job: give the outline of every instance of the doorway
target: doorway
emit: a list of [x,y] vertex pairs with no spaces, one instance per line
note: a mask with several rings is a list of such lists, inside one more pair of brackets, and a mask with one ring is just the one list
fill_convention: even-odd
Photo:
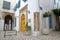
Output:
[[34,15],[34,31],[40,31],[40,13],[39,12],[35,12]]
[[59,32],[60,30],[60,15],[58,20],[59,22],[58,21],[59,28]]
[[4,30],[12,30],[12,16],[10,15],[6,15],[4,21]]
[[25,22],[26,24],[25,19],[26,19],[24,14],[22,14],[21,19],[21,32],[25,32]]
[[60,16],[56,16],[56,18],[57,28],[60,32]]
[[60,30],[60,16],[56,16],[56,27],[59,32]]

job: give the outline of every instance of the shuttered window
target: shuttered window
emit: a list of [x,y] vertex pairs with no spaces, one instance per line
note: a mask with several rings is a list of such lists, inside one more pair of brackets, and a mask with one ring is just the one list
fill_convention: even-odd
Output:
[[4,1],[3,2],[3,9],[11,10],[10,9],[10,2]]

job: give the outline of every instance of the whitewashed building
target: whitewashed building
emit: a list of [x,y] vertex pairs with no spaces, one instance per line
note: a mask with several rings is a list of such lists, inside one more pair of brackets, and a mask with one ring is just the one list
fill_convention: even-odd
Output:
[[[56,22],[56,15],[50,10],[55,9],[58,7],[59,9],[60,1],[60,0],[48,0],[50,1],[44,0],[20,0],[20,8],[17,8],[16,13],[15,11],[16,24],[15,28],[17,31],[24,32],[26,31],[25,26],[27,23],[28,21],[28,25],[31,26],[31,31],[33,35],[40,35],[41,34],[43,29],[44,29],[45,24],[44,22],[43,13],[48,12],[49,12],[51,16],[51,21],[50,19],[51,23],[51,24],[50,23],[46,23],[48,25],[49,29],[50,32],[50,29],[53,30],[55,30]],[[51,26],[51,28],[50,27],[49,25],[52,25]]]
[[[26,32],[26,28],[25,27],[28,22],[28,25],[31,26],[31,33],[32,33],[32,35],[40,35],[42,32],[43,29],[44,29],[45,25],[44,23],[45,21],[44,21],[43,15],[45,12],[49,12],[51,14],[51,20],[49,20],[49,22],[47,23],[49,29],[47,31],[49,30],[50,31],[50,28],[51,30],[55,30],[56,24],[58,20],[56,21],[56,15],[50,10],[55,9],[60,7],[60,0],[49,0],[47,1],[47,0],[19,0],[17,1],[17,0],[14,0],[14,2],[10,0],[9,0],[9,2],[12,2],[11,4],[13,5],[11,5],[11,11],[10,10],[4,10],[4,11],[2,11],[2,8],[0,8],[1,9],[1,12],[0,13],[3,13],[0,15],[1,16],[1,19],[2,21],[1,21],[1,24],[2,26],[1,27],[2,30],[4,26],[3,26],[5,22],[6,24],[8,24],[8,22],[6,22],[4,21],[4,18],[7,14],[8,16],[11,15],[12,17],[9,17],[11,19],[11,21],[13,21],[13,22],[9,22],[9,23],[11,23],[11,26],[13,26],[13,29],[17,30],[17,31],[19,31],[19,32]],[[2,5],[3,2],[3,0],[2,3],[0,3]],[[18,7],[14,9],[14,7]],[[15,11],[12,10],[13,8]],[[19,4],[19,5],[16,5],[16,4]],[[5,1],[8,1],[8,0]],[[59,18],[59,15],[58,18]],[[15,3],[15,2],[17,2]],[[59,4],[57,5],[57,4]],[[7,12],[9,12],[7,13]],[[14,15],[16,15],[14,16]],[[8,5],[8,4],[7,5]],[[1,6],[2,7],[2,6]],[[14,14],[15,13],[15,14]],[[2,15],[2,16],[1,15]],[[49,26],[50,25],[50,26]]]
[[14,29],[14,18],[15,14],[14,10],[13,10],[17,2],[16,0],[0,0],[0,30],[5,30],[5,26],[7,25],[9,30],[11,29],[9,28]]

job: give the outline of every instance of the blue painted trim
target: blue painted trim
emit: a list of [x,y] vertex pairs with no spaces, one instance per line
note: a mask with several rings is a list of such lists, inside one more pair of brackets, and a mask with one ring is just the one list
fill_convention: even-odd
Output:
[[25,2],[28,0],[23,0]]
[[16,5],[13,10],[16,11],[18,7],[19,9],[20,7],[20,0],[19,0],[17,4]]
[[16,28],[16,17],[14,21],[14,25]]

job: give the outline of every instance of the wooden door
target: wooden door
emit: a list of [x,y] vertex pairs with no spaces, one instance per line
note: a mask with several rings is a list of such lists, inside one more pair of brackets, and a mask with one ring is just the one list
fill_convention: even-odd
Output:
[[26,15],[22,14],[21,19],[21,32],[25,32],[25,16]]

